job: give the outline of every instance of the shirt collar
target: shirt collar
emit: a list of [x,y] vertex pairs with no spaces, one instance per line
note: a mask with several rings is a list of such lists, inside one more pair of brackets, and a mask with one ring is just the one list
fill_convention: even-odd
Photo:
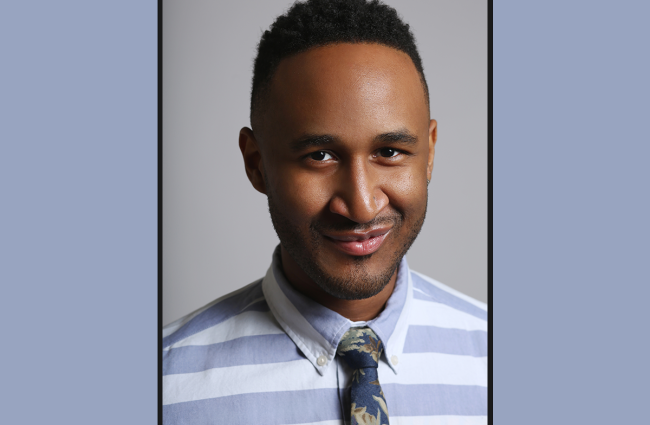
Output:
[[[354,322],[327,308],[298,292],[287,281],[281,268],[280,247],[278,246],[273,255],[273,260],[262,283],[263,292],[272,313],[287,334],[322,376],[333,361],[337,347],[343,335],[350,327],[362,325],[364,323]],[[398,370],[397,359],[401,356],[408,326],[407,317],[413,293],[411,274],[405,258],[399,264],[395,288],[384,309],[377,317],[365,323],[379,336],[384,346],[384,354],[383,358],[396,374]]]

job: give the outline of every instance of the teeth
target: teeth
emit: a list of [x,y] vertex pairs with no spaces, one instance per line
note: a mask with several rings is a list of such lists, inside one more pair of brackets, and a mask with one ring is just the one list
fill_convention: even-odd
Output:
[[379,234],[374,234],[377,232],[371,232],[367,234],[363,235],[333,236],[328,236],[332,239],[344,242],[361,242],[366,241],[372,238],[380,237],[384,235],[391,229],[388,230]]
[[334,238],[332,239],[339,240],[345,242],[362,242],[378,236],[380,236],[381,235],[373,236],[368,235],[368,236],[348,237]]

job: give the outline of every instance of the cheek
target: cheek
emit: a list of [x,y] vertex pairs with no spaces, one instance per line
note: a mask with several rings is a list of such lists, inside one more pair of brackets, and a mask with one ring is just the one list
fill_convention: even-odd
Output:
[[420,213],[426,206],[427,191],[426,182],[420,173],[413,169],[401,170],[397,173],[393,173],[385,179],[382,186],[384,193],[388,196],[390,204],[393,208],[405,214],[405,218],[409,219],[414,214]]
[[274,194],[288,218],[295,223],[309,223],[327,207],[330,197],[325,185],[322,180],[309,175],[302,173],[295,175],[291,173],[285,173],[280,175],[275,184],[276,189]]

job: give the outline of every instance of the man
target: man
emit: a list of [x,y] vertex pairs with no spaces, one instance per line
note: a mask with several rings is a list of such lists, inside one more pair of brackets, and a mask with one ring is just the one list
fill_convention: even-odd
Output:
[[452,423],[486,423],[487,411],[487,315],[485,305],[409,269],[404,256],[423,225],[427,203],[427,185],[431,177],[436,139],[436,121],[430,119],[428,88],[412,34],[390,6],[363,0],[314,0],[296,4],[263,34],[255,61],[251,102],[251,128],[241,129],[239,140],[247,175],[254,188],[267,196],[272,222],[281,242],[265,277],[167,326],[163,332],[163,422],[168,424],[239,423],[368,423],[389,424]]

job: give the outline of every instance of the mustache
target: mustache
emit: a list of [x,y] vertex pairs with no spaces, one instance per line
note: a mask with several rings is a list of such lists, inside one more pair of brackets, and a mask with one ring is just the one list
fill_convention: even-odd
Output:
[[326,223],[318,221],[313,222],[310,226],[311,230],[319,233],[324,232],[364,232],[386,224],[392,224],[396,228],[401,225],[404,217],[400,214],[395,212],[388,215],[375,218],[369,222],[362,224],[349,220],[345,223]]

